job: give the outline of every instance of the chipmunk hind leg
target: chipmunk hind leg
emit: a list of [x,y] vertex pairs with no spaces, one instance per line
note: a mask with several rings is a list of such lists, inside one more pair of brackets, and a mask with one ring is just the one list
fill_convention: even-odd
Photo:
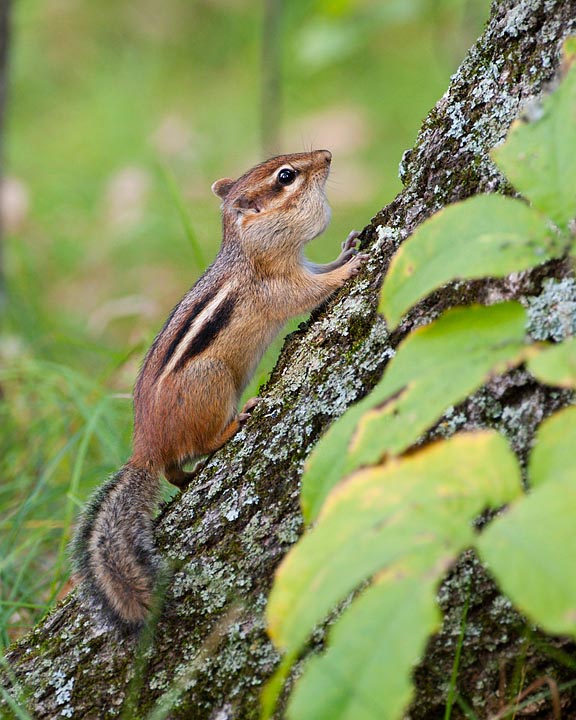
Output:
[[233,372],[225,363],[217,359],[203,359],[192,363],[180,377],[178,385],[174,384],[179,397],[183,399],[173,416],[172,421],[180,429],[179,450],[176,458],[166,463],[164,473],[168,481],[181,488],[186,486],[193,475],[183,470],[182,465],[195,457],[212,453],[222,447],[240,429],[244,416],[239,415],[237,410],[238,394],[237,384]]
[[232,419],[224,428],[222,432],[216,436],[210,441],[204,444],[203,449],[203,454],[209,455],[209,457],[199,461],[192,471],[185,471],[180,463],[173,463],[167,466],[164,471],[164,475],[169,482],[182,490],[186,488],[195,476],[197,470],[203,468],[210,459],[212,453],[221,448],[227,441],[233,437],[242,425],[241,415]]
[[81,597],[86,598],[106,623],[114,627],[123,634],[133,632],[142,626],[148,615],[161,566],[154,544],[152,525],[152,514],[157,502],[159,486],[159,474],[133,465],[129,462],[94,494],[82,516],[72,544],[72,553],[76,572],[79,577]]

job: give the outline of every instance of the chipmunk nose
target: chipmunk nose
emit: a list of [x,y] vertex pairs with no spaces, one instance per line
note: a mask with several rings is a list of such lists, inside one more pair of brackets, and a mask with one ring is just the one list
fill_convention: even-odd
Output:
[[318,150],[319,153],[324,159],[327,164],[330,165],[332,158],[332,154],[330,151],[326,150]]

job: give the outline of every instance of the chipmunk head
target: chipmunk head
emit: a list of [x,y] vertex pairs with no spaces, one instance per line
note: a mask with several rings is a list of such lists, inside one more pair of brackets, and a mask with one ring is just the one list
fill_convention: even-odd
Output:
[[222,199],[225,230],[230,229],[236,230],[235,235],[248,245],[265,245],[298,239],[298,244],[302,245],[318,235],[325,229],[330,219],[330,209],[325,195],[324,186],[330,170],[331,154],[327,149],[309,152],[278,156],[256,166],[236,180],[225,178],[216,181],[212,186],[213,192]]

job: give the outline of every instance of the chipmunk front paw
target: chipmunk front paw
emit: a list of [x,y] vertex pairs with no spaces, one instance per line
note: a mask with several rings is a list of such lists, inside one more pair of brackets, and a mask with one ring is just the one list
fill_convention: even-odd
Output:
[[343,265],[348,262],[353,257],[357,254],[356,246],[359,235],[358,231],[352,231],[341,245],[342,251],[337,259],[338,265]]
[[348,278],[354,277],[358,275],[364,263],[369,259],[370,255],[365,253],[358,253],[356,252],[346,263],[344,267],[346,268],[348,274]]

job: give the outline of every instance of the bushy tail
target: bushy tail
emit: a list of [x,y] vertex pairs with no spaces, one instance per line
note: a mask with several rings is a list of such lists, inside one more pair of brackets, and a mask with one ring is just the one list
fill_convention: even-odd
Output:
[[115,475],[97,490],[89,502],[80,520],[72,545],[72,552],[75,570],[81,582],[81,595],[103,619],[123,633],[132,632],[141,627],[148,615],[161,564],[154,545],[152,525],[152,514],[157,502],[160,479],[158,475],[128,463]]

